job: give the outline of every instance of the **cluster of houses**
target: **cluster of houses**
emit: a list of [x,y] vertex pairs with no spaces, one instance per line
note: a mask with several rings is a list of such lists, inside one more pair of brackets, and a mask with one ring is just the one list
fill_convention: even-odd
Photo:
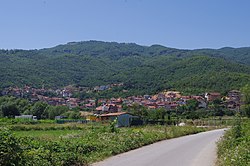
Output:
[[[135,120],[139,118],[126,112],[122,112],[122,105],[131,106],[135,104],[142,105],[150,109],[163,108],[167,110],[176,110],[178,106],[186,105],[188,100],[192,99],[198,101],[198,108],[208,108],[210,103],[216,100],[220,101],[221,106],[231,110],[239,111],[241,103],[241,95],[240,91],[233,90],[228,93],[228,95],[223,97],[220,93],[215,92],[211,93],[205,93],[204,95],[194,96],[182,96],[180,92],[174,91],[168,91],[160,93],[155,95],[133,96],[127,98],[121,99],[122,98],[106,100],[101,99],[97,102],[102,104],[95,108],[92,115],[89,115],[87,120],[97,121],[100,120],[105,120],[109,119],[113,120],[116,118],[118,121],[118,126],[129,126]],[[91,106],[95,106],[92,103]]]
[[128,97],[123,99],[119,98],[118,99],[102,100],[98,101],[102,103],[102,105],[98,107],[97,106],[94,112],[98,114],[119,112],[122,110],[122,105],[131,106],[134,104],[142,105],[150,109],[164,108],[167,110],[176,110],[178,106],[186,105],[188,100],[192,99],[197,101],[198,103],[198,107],[201,108],[207,108],[209,103],[217,99],[222,102],[221,103],[224,107],[229,109],[232,110],[239,110],[241,103],[241,94],[238,90],[233,90],[228,93],[228,96],[221,96],[221,94],[216,92],[212,93],[205,93],[204,95],[194,96],[193,95],[189,96],[184,96],[180,94],[182,93],[175,91],[170,91],[162,92],[158,94],[154,95],[134,96]]
[[[240,91],[234,90],[230,91],[227,96],[223,96],[219,93],[215,92],[210,93],[206,93],[202,95],[194,95],[186,96],[177,91],[166,91],[153,95],[136,96],[132,96],[125,98],[98,99],[89,99],[81,100],[78,98],[72,98],[73,94],[80,91],[87,91],[90,89],[84,87],[80,88],[76,88],[72,86],[68,86],[62,89],[52,90],[51,89],[47,90],[43,88],[41,89],[37,89],[27,86],[23,88],[13,87],[7,88],[2,91],[2,95],[9,95],[17,97],[27,98],[32,102],[41,101],[45,102],[51,105],[58,106],[60,105],[69,107],[69,109],[75,108],[77,107],[83,110],[88,110],[87,115],[83,115],[90,121],[94,121],[112,119],[112,120],[117,119],[118,121],[118,126],[130,126],[132,122],[136,121],[140,118],[130,114],[131,113],[124,112],[123,107],[131,107],[136,104],[144,106],[149,109],[154,109],[163,108],[167,110],[176,110],[180,106],[186,105],[188,100],[196,100],[198,103],[198,108],[208,108],[210,103],[216,100],[219,100],[221,105],[225,108],[236,111],[240,111],[241,101],[241,95]],[[93,91],[101,91],[116,86],[122,86],[122,84],[113,84],[115,85],[110,85],[94,87]]]
[[[79,92],[79,88],[76,88],[72,86],[68,86],[62,89],[53,90],[39,89],[32,88],[28,86],[23,87],[25,88],[12,87],[8,88],[2,91],[2,95],[9,95],[19,97],[28,98],[31,102],[42,101],[55,106],[61,105],[70,107],[70,109],[78,107],[82,109],[87,109],[92,112],[96,114],[104,114],[111,113],[122,112],[122,105],[131,106],[135,104],[142,105],[150,109],[164,108],[167,110],[176,110],[178,106],[186,105],[188,100],[194,99],[199,103],[198,108],[208,108],[208,103],[217,99],[221,100],[224,107],[229,109],[238,111],[240,109],[241,101],[241,95],[240,91],[234,90],[230,91],[227,96],[221,96],[221,94],[216,92],[210,93],[206,93],[202,95],[197,95],[185,96],[180,94],[182,93],[175,91],[167,91],[159,93],[154,95],[134,96],[123,98],[99,99],[97,100],[93,99],[89,99],[81,100],[78,98],[74,98],[72,97],[75,92]],[[98,91],[107,88],[107,87],[100,86],[93,88]],[[122,84],[116,84],[112,85],[108,85],[108,87],[115,86],[122,86]],[[88,90],[88,88],[81,88],[85,90]]]
[[31,102],[42,101],[54,106],[59,105],[64,105],[70,107],[68,108],[72,108],[77,107],[80,102],[79,99],[73,98],[72,97],[72,96],[75,91],[74,89],[70,87],[66,87],[63,89],[51,90],[53,89],[45,89],[43,88],[39,89],[33,88],[29,86],[25,86],[24,88],[14,87],[10,87],[5,89],[0,93],[3,95],[8,95],[17,97],[26,98],[30,100]]

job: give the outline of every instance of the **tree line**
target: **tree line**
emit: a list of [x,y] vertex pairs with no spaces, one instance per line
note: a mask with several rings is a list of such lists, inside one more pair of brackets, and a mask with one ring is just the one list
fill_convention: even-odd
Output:
[[67,117],[71,119],[76,119],[80,118],[80,114],[78,110],[71,110],[66,106],[56,106],[48,105],[47,103],[39,101],[34,103],[30,103],[29,101],[25,99],[12,97],[4,96],[5,97],[0,97],[0,117],[14,118],[15,116],[24,115],[30,115],[37,116],[38,119],[54,119],[56,115],[57,116],[62,115]]

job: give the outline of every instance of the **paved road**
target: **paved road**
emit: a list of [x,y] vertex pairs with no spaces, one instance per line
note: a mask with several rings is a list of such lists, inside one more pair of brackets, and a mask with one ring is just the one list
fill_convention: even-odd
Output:
[[216,141],[224,134],[224,128],[219,130],[215,130],[187,136],[177,138],[163,141],[156,143],[134,150],[112,157],[100,162],[93,164],[93,166],[210,166],[214,165],[216,158]]

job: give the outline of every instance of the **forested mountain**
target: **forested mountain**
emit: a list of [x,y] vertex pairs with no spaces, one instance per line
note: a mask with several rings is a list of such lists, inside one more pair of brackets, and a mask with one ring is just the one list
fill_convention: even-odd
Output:
[[98,85],[123,82],[125,89],[138,93],[153,93],[165,89],[175,89],[190,93],[198,93],[206,91],[216,91],[225,92],[231,89],[238,89],[250,81],[250,48],[232,48],[212,49],[184,50],[169,48],[158,45],[153,45],[149,47],[130,43],[101,42],[99,41],[89,41],[85,42],[72,42],[67,44],[45,49],[37,50],[0,50],[0,87],[31,85],[35,87],[40,87],[42,86],[55,88],[73,84],[81,86],[88,86],[92,87]]

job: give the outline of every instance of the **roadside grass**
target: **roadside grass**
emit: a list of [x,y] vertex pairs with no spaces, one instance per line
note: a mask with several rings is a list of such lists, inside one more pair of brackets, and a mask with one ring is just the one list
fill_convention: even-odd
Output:
[[[57,124],[51,125],[55,128],[50,131],[48,125],[40,124],[36,124],[42,128],[45,126],[46,130],[34,130],[34,125],[25,126],[26,128],[30,127],[33,129],[23,130],[16,130],[12,131],[7,129],[1,129],[0,138],[2,142],[6,142],[6,140],[14,140],[15,144],[18,148],[14,149],[19,149],[16,160],[11,160],[20,165],[87,165],[94,162],[102,160],[108,157],[147,145],[162,140],[205,131],[208,129],[204,128],[199,128],[191,126],[184,126],[180,127],[176,126],[168,126],[152,125],[127,128],[119,128],[114,131],[110,129],[110,125],[97,125],[75,124],[64,124],[61,126],[73,125],[80,126],[79,128],[71,130],[66,127],[62,130]],[[6,149],[10,149],[14,146],[7,143],[0,146],[1,152]],[[0,161],[0,165],[7,165],[3,162],[9,159],[3,156]],[[13,153],[5,152],[2,154],[8,155],[13,157]],[[16,127],[11,129],[17,129]]]
[[250,164],[250,119],[246,120],[248,121],[241,122],[240,119],[237,119],[233,127],[225,133],[224,137],[222,138],[218,144],[218,152],[217,166],[249,166]]

